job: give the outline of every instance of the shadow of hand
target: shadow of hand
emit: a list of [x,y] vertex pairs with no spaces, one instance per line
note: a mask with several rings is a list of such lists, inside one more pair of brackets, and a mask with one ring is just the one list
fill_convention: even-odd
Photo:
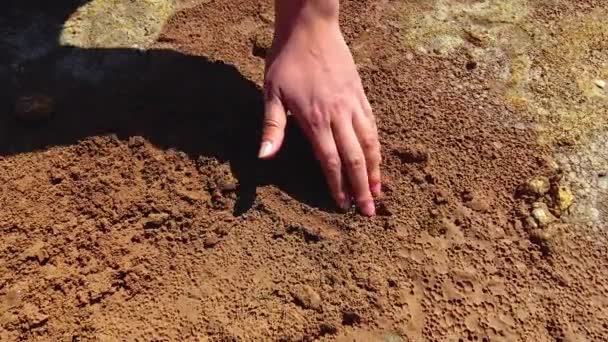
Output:
[[[0,61],[6,61],[6,68],[0,71],[0,98],[7,105],[0,117],[0,155],[12,155],[59,145],[70,145],[90,136],[116,134],[121,140],[134,136],[141,136],[160,148],[172,148],[186,152],[193,160],[203,156],[213,157],[229,163],[240,184],[235,214],[239,214],[249,209],[253,203],[258,185],[274,184],[298,200],[328,210],[333,207],[318,166],[305,140],[297,129],[290,125],[284,148],[274,161],[260,163],[257,159],[263,110],[262,94],[258,86],[242,76],[234,66],[212,61],[200,56],[188,56],[172,50],[97,49],[56,46],[41,55],[26,60],[15,57],[24,51],[11,50],[10,46],[0,50]],[[25,125],[10,114],[16,98],[33,93],[42,93],[55,99],[55,114],[52,119],[33,125]],[[0,20],[0,32],[13,32],[23,28],[24,18],[49,6],[37,1],[12,2],[7,15]],[[44,30],[45,34],[58,37],[61,23],[82,1],[72,1],[72,5],[53,6],[48,30]],[[19,48],[34,49],[39,39],[34,39]]]

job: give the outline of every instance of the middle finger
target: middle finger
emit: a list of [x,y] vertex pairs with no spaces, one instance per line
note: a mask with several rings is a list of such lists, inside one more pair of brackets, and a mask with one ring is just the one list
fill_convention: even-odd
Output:
[[351,192],[359,209],[364,215],[369,216],[375,215],[375,208],[373,198],[369,188],[369,183],[365,158],[363,151],[353,127],[352,120],[344,120],[332,123],[332,128],[338,150],[342,160],[342,164],[349,179],[349,183],[351,187]]

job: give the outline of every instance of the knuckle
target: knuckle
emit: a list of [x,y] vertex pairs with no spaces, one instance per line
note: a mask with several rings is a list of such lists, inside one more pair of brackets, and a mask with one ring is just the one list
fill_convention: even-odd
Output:
[[326,105],[327,110],[330,116],[335,117],[347,115],[352,111],[353,105],[352,100],[342,95],[338,95],[330,99],[329,100]]
[[342,172],[341,171],[341,161],[338,155],[332,154],[330,154],[325,156],[324,161],[325,166],[329,172],[334,173]]
[[344,100],[343,100],[340,98],[336,98],[331,101],[328,107],[329,107],[330,112],[334,115],[336,115],[341,112],[344,111],[345,107],[345,105]]
[[281,128],[282,126],[282,125],[278,120],[272,119],[265,119],[264,122],[264,126],[268,128]]
[[360,140],[361,147],[365,150],[369,151],[370,150],[376,150],[376,149],[378,145],[378,140],[375,134],[369,134],[368,135],[364,135]]
[[365,160],[363,156],[357,155],[358,156],[349,157],[346,161],[346,165],[351,169],[360,169],[365,167]]
[[315,109],[310,112],[309,120],[308,120],[310,127],[314,130],[319,130],[329,125],[329,121],[326,116],[322,111]]

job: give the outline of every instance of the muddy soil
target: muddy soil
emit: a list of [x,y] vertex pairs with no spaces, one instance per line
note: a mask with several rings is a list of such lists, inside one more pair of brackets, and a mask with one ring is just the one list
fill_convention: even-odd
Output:
[[[40,53],[23,54],[23,47],[0,49],[0,304],[0,340],[82,341],[87,340],[272,341],[608,341],[608,255],[604,231],[591,231],[561,221],[567,209],[539,208],[551,213],[547,222],[530,214],[541,205],[522,184],[535,177],[546,177],[555,188],[561,173],[551,161],[551,147],[539,144],[532,120],[505,99],[500,76],[505,64],[501,58],[473,61],[462,46],[448,56],[417,51],[404,43],[403,9],[428,10],[422,2],[388,1],[343,1],[342,23],[378,120],[383,147],[385,190],[375,219],[336,212],[307,144],[292,121],[285,148],[274,162],[257,162],[264,56],[273,29],[271,0],[182,1],[151,46],[145,48],[52,46]],[[0,24],[8,32],[20,32],[34,13],[46,13],[44,31],[58,37],[61,26],[82,2],[63,7],[10,1]],[[552,12],[543,1],[527,15],[551,26],[572,12],[608,11],[604,1],[556,1]],[[39,100],[45,108],[34,117],[23,116],[20,101]],[[561,194],[548,189],[544,201],[550,205]]]

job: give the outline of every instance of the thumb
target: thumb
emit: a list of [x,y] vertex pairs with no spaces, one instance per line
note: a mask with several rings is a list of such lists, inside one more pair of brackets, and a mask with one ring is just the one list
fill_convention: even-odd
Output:
[[259,158],[266,159],[275,155],[279,150],[283,142],[286,124],[286,111],[280,100],[275,96],[269,96],[265,103],[265,115],[263,127],[261,146],[259,152]]

